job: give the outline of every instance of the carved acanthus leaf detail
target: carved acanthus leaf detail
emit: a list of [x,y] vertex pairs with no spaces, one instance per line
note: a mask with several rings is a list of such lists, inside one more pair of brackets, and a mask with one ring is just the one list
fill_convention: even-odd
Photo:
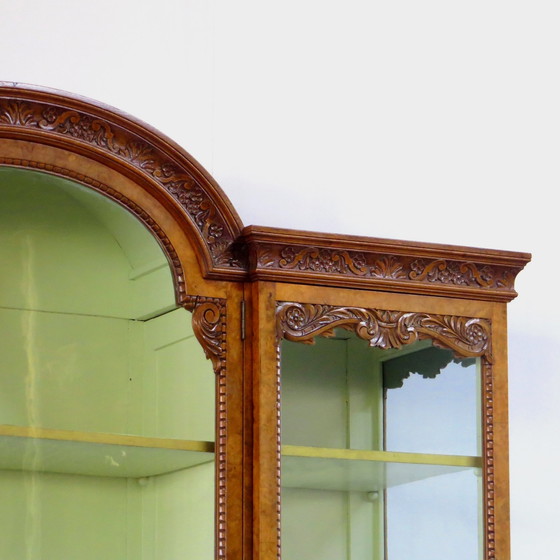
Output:
[[388,279],[406,279],[407,277],[402,261],[398,259],[393,255],[389,255],[378,259],[371,268],[371,273],[372,277]]
[[277,335],[293,341],[312,342],[315,336],[333,336],[335,328],[339,327],[355,331],[360,338],[368,341],[371,346],[385,349],[398,348],[421,339],[433,339],[438,346],[449,348],[461,356],[484,356],[491,362],[490,333],[490,322],[484,319],[431,314],[332,306],[319,304],[307,304],[283,302],[279,304],[277,311]]
[[266,249],[259,254],[258,253],[257,262],[257,266],[265,268],[273,268],[276,263],[274,252],[270,249]]
[[[373,346],[386,349],[399,348],[420,339],[433,339],[434,345],[452,350],[458,358],[481,357],[483,424],[482,455],[484,462],[484,491],[486,526],[486,559],[495,560],[494,441],[493,419],[494,409],[491,339],[491,322],[486,319],[432,314],[333,306],[320,304],[307,304],[287,302],[277,302],[277,339],[285,338],[292,341],[312,343],[315,336],[331,336],[337,327],[355,331],[359,337],[368,341]],[[277,368],[277,401],[279,412],[281,399],[280,345],[278,345]],[[280,497],[281,441],[279,427],[277,432],[278,446],[277,489]]]
[[215,373],[219,375],[225,371],[226,359],[226,307],[225,300],[214,298],[209,298],[197,296],[187,296],[183,306],[193,313],[192,320],[194,334],[201,345],[207,358],[211,360]]
[[70,136],[107,149],[112,152],[116,153],[120,152],[124,149],[117,145],[115,137],[110,125],[104,121],[92,117],[88,115],[82,115],[76,111],[70,110],[62,111],[53,107],[49,107],[43,111],[43,118],[38,124],[41,129],[51,131]]
[[0,123],[11,125],[28,126],[36,126],[38,121],[32,106],[27,103],[16,101],[9,101],[4,104],[0,105]]

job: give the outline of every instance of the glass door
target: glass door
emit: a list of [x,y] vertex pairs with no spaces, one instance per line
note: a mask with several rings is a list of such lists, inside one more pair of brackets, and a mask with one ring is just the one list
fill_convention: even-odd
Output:
[[449,558],[471,560],[482,555],[480,409],[480,359],[456,357],[451,350],[436,347],[431,340],[424,340],[396,349],[384,350],[372,347],[350,330],[336,329],[334,336],[313,338],[313,345],[282,340],[280,366],[281,388],[282,493],[281,504],[282,560],[445,560]]

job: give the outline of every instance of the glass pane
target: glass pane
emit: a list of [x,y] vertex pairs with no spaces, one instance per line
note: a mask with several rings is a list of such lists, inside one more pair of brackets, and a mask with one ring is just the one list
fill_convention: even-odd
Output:
[[427,479],[387,489],[387,538],[388,560],[473,560],[482,557],[482,525],[480,504],[481,480],[481,472],[479,468],[475,471],[466,471]]
[[170,269],[165,255],[151,233],[125,209],[92,191],[61,178],[18,169],[0,168],[0,336],[5,343],[0,358],[0,558],[23,560],[71,558],[119,560],[189,558],[212,560],[214,535],[214,373],[192,331],[190,313],[176,307]]
[[430,347],[401,357],[384,361],[384,382],[386,389],[385,420],[386,427],[385,448],[392,451],[470,455],[480,455],[479,414],[480,389],[478,359],[454,360],[451,351]]
[[[434,347],[430,341],[422,341],[397,350],[377,350],[350,332],[339,330],[334,338],[316,338],[312,345],[281,341],[282,434],[282,559],[287,560],[414,560],[459,557],[449,553],[450,548],[462,546],[467,558],[477,558],[480,550],[480,483],[481,461],[479,449],[479,368],[476,360],[455,358],[451,351]],[[440,524],[447,526],[451,545],[442,548],[436,553],[431,541],[428,556],[416,551],[422,540],[441,538]]]

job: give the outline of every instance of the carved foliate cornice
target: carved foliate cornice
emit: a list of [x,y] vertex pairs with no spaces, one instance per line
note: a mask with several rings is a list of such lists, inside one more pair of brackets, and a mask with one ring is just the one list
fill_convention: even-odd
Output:
[[331,235],[257,227],[252,226],[244,229],[243,236],[249,250],[249,271],[252,279],[319,284],[343,287],[359,287],[377,290],[499,301],[509,301],[517,295],[514,289],[514,279],[530,259],[528,254],[450,246],[346,236],[342,237]]
[[91,157],[94,152],[135,179],[157,184],[175,203],[188,218],[200,238],[209,274],[220,276],[220,269],[230,274],[244,271],[243,253],[237,249],[235,242],[241,228],[241,222],[221,189],[194,159],[171,141],[148,127],[115,110],[90,101],[49,90],[0,83],[0,137],[20,139],[62,147],[67,150]]
[[489,321],[484,319],[410,312],[380,310],[351,307],[341,307],[319,304],[280,302],[277,308],[277,337],[293,341],[310,342],[317,336],[333,336],[335,328],[343,328],[354,331],[358,337],[368,341],[370,346],[385,349],[397,349],[421,339],[431,339],[439,346],[451,349],[459,356],[468,357],[485,357],[488,362],[492,363],[491,344],[491,326]]

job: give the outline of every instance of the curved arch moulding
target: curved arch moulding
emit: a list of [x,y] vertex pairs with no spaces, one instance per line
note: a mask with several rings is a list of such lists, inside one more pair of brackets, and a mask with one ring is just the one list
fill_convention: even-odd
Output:
[[175,284],[177,303],[184,303],[187,292],[184,270],[187,265],[193,278],[242,280],[245,274],[244,258],[236,242],[242,228],[242,223],[223,191],[195,159],[171,140],[147,125],[115,109],[84,98],[55,90],[11,83],[0,82],[0,166],[10,166],[36,170],[65,177],[93,189],[118,202],[138,217],[159,241],[170,262]]

